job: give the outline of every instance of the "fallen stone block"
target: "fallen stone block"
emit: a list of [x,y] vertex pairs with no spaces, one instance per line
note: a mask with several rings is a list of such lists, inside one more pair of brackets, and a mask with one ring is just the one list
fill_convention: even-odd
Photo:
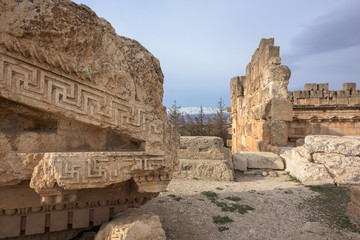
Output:
[[282,158],[276,154],[269,152],[240,152],[242,153],[237,153],[233,154],[233,159],[234,169],[236,170],[245,171],[248,169],[267,169],[282,170],[285,168],[284,163]]
[[178,172],[174,175],[175,177],[194,178],[210,180],[225,181],[234,181],[234,173],[232,163],[228,160],[204,160],[184,159],[180,159],[180,168]]
[[200,159],[217,160],[230,159],[231,155],[231,152],[229,148],[224,147],[224,143],[222,138],[218,137],[208,136],[181,136],[180,139],[180,148],[178,151],[178,159]]
[[125,240],[143,240],[147,239],[158,240],[165,240],[166,238],[165,232],[162,227],[159,216],[152,213],[138,213],[134,211],[127,211],[111,221],[102,225],[99,231],[95,237],[95,240],[114,240],[118,239]]
[[322,136],[306,136],[304,145],[295,148],[281,155],[286,160],[286,171],[289,171],[291,175],[297,178],[306,185],[318,185],[335,184],[339,186],[348,186],[360,183],[360,159],[359,155],[360,151],[360,137],[345,137],[320,135]]

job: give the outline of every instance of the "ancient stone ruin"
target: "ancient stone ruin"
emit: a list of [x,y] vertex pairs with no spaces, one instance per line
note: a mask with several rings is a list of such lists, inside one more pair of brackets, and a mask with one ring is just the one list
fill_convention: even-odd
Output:
[[179,171],[174,175],[178,177],[213,180],[222,181],[232,181],[234,178],[234,173],[230,149],[224,147],[223,139],[219,137],[207,136],[180,136],[180,148],[178,151],[178,156],[180,164]]
[[326,135],[349,136],[360,136],[360,90],[356,90],[356,83],[343,83],[343,90],[330,91],[327,83],[325,84],[305,84],[304,91],[294,91],[290,93],[290,98],[293,105],[293,120],[288,123],[288,137],[289,145],[296,146],[296,141],[304,139],[306,135]]
[[281,65],[278,46],[274,46],[274,39],[261,39],[259,46],[254,53],[251,61],[246,68],[246,76],[231,78],[231,129],[232,139],[229,144],[232,148],[233,153],[244,151],[270,151],[277,152],[278,148],[292,146],[301,145],[306,135],[317,135],[360,136],[360,90],[356,90],[356,83],[343,83],[343,90],[329,91],[328,84],[305,84],[304,90],[289,92],[287,88],[290,76],[290,71],[288,67]]
[[231,107],[232,139],[231,144],[233,153],[244,151],[271,151],[276,146],[282,146],[286,145],[288,140],[287,131],[287,122],[293,119],[292,105],[288,96],[287,87],[291,72],[289,68],[281,64],[281,60],[279,56],[279,47],[274,46],[274,39],[262,39],[257,50],[253,54],[251,62],[246,66],[246,76],[231,78]]
[[49,233],[72,229],[81,229],[102,224],[107,221],[115,214],[142,205],[166,188],[177,166],[176,153],[178,146],[178,135],[168,124],[166,110],[162,105],[163,89],[163,75],[158,60],[135,40],[118,36],[107,21],[98,17],[90,8],[67,0],[61,1],[40,0],[30,1],[7,1],[0,1],[0,163],[0,238]]

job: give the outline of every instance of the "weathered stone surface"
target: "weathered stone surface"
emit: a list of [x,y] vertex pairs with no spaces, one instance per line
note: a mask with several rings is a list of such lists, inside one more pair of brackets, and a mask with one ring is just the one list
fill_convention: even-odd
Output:
[[359,155],[360,147],[360,137],[323,136],[306,136],[304,145],[293,149],[287,153],[282,155],[286,161],[286,170],[299,179],[305,184],[311,185],[334,184],[341,185],[360,184],[360,159]]
[[175,177],[194,178],[210,180],[225,181],[234,181],[234,173],[232,163],[228,160],[209,160],[187,159],[180,159],[180,167],[179,171],[175,175]]
[[0,1],[0,175],[0,223],[8,222],[9,228],[0,228],[0,238],[19,236],[23,231],[26,235],[44,233],[47,228],[51,232],[65,230],[71,227],[75,229],[98,225],[108,220],[115,214],[143,204],[165,189],[178,165],[176,154],[179,144],[179,135],[168,122],[165,108],[162,104],[163,92],[163,76],[158,60],[135,40],[118,36],[107,21],[99,17],[88,7],[67,0],[61,1],[42,0],[26,1]]
[[351,187],[350,188],[350,194],[351,198],[347,208],[347,214],[350,218],[353,223],[359,225],[360,227],[360,186],[353,186]]
[[281,59],[279,55],[279,47],[274,46],[274,38],[260,40],[259,46],[254,53],[250,62],[246,68],[246,76],[232,78],[230,86],[231,99],[232,145],[232,153],[248,151],[273,151],[275,146],[283,146],[287,145],[288,139],[287,122],[293,120],[293,112],[292,105],[289,99],[289,94],[287,88],[288,82],[291,74],[290,70],[287,66],[281,65]]
[[243,155],[238,153],[236,153],[232,155],[232,157],[233,165],[235,170],[243,171],[247,171],[248,165],[248,163],[247,158],[243,157]]
[[158,216],[152,213],[147,213],[139,214],[135,212],[129,211],[122,214],[108,223],[102,225],[99,231],[95,237],[95,240],[113,240],[117,239],[126,240],[143,240],[147,239],[160,240],[165,240],[166,238],[165,232],[162,227],[160,220]]
[[[284,163],[282,158],[276,154],[269,152],[243,152],[241,153],[237,153],[233,155],[233,159],[234,169],[244,171],[247,171],[242,167],[246,165],[248,169],[267,169],[282,170],[285,168]],[[242,169],[238,169],[239,165]]]
[[232,162],[230,156],[230,149],[225,147],[222,139],[218,137],[208,136],[194,136],[190,137],[186,136],[182,136],[180,139],[180,148],[178,153],[180,164],[179,170],[176,174],[177,177],[194,178],[223,181],[232,181],[234,178],[234,174]]
[[205,159],[209,160],[211,159],[215,160],[230,159],[230,153],[231,155],[230,149],[224,147],[224,142],[220,137],[206,136],[182,136],[180,139],[180,148],[178,151],[178,158],[183,159]]
[[360,136],[360,130],[359,126],[360,118],[360,103],[359,90],[356,89],[356,83],[343,83],[343,90],[333,91],[329,91],[329,85],[312,83],[313,84],[305,84],[304,91],[295,91],[289,96],[293,106],[294,120],[288,123],[288,132],[290,140],[290,144],[295,145],[296,139],[303,138],[308,135],[327,135],[350,136]]

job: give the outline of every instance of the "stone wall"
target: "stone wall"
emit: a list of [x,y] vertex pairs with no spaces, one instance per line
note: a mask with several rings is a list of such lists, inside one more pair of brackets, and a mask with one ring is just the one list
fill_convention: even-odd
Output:
[[254,53],[250,62],[246,68],[246,76],[237,77],[231,78],[231,105],[232,139],[231,144],[233,153],[244,151],[272,151],[275,146],[286,146],[288,142],[288,135],[287,130],[288,126],[287,122],[292,121],[293,117],[292,105],[289,98],[287,87],[291,72],[287,66],[281,65],[281,59],[279,55],[280,48],[274,45],[274,39],[261,39],[259,46]]
[[330,91],[327,83],[318,84],[314,83],[305,84],[303,91],[288,92],[287,87],[290,76],[289,68],[280,64],[279,47],[274,46],[274,39],[262,39],[246,69],[246,76],[231,78],[230,88],[231,98],[230,119],[232,126],[229,132],[232,136],[232,140],[227,143],[231,147],[233,153],[249,151],[276,151],[285,146],[292,146],[301,145],[305,136],[312,135],[360,136],[360,90],[356,90],[356,83],[343,83],[343,90]]
[[308,135],[335,135],[358,136],[360,135],[360,90],[356,90],[356,83],[343,83],[343,90],[329,91],[328,84],[319,84],[314,83],[310,84],[305,84],[304,91],[293,91],[290,96],[293,105],[294,121],[288,122],[288,129],[290,144],[294,143],[298,139],[303,138]]

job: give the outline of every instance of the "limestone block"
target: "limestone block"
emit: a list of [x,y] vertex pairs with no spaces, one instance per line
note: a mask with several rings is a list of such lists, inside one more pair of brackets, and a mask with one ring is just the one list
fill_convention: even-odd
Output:
[[314,163],[319,163],[323,165],[328,171],[337,185],[342,186],[350,185],[356,183],[360,183],[360,156],[347,156],[342,154],[330,153],[313,153],[312,156]]
[[210,180],[223,181],[233,181],[234,177],[233,165],[230,160],[204,160],[184,159],[180,159],[180,168],[178,172],[174,175],[175,177],[190,178],[194,178]]
[[327,83],[321,83],[319,84],[318,85],[318,89],[319,91],[323,91],[324,93],[329,91],[329,84]]
[[356,83],[343,83],[343,91],[350,90],[355,91],[356,89]]
[[230,159],[231,152],[229,148],[224,147],[224,142],[220,137],[200,136],[182,136],[180,139],[180,148],[178,151],[178,157],[181,159],[209,159],[217,160]]
[[179,145],[179,133],[169,124],[165,108],[162,104],[164,77],[158,60],[136,40],[119,36],[106,20],[97,16],[89,7],[69,1],[35,0],[31,1],[0,1],[0,174],[0,238],[66,230],[70,226],[74,228],[85,228],[91,223],[95,226],[111,217],[116,212],[144,204],[166,187],[178,167],[177,152]]
[[344,137],[320,135],[318,136],[314,135],[312,136],[306,136],[304,145],[296,148],[292,149],[291,154],[286,154],[282,155],[286,162],[286,170],[299,179],[305,184],[313,185],[334,184],[341,186],[346,186],[360,183],[360,159],[359,155],[360,145],[360,141],[359,137]]
[[165,232],[162,227],[160,220],[158,216],[152,213],[144,213],[142,214],[131,211],[129,211],[122,214],[116,218],[109,222],[102,225],[99,231],[95,237],[95,240],[113,240],[117,239],[126,240],[143,240],[147,239],[160,240],[165,240],[166,238]]
[[305,144],[311,147],[312,152],[317,152],[336,153],[350,156],[351,155],[360,155],[360,136],[340,136],[318,135],[309,135],[311,136],[306,136],[305,140]]
[[288,141],[288,134],[287,123],[283,121],[275,121],[264,125],[263,132],[263,137],[265,141],[272,145],[279,146],[286,146]]
[[310,185],[333,185],[333,180],[327,170],[323,165],[319,164],[314,164],[309,161],[309,159],[303,156],[295,149],[293,149],[290,154],[282,154],[281,157],[285,158],[286,166],[285,171],[290,172],[290,174],[300,180],[303,184]]
[[235,153],[233,159],[238,163],[243,164],[243,167],[246,163],[248,169],[266,169],[283,170],[285,166],[282,158],[276,154],[269,152],[243,152],[239,153]]
[[242,154],[236,153],[232,155],[233,165],[235,170],[243,171],[247,171],[248,164],[247,163],[247,158],[244,158]]
[[272,99],[271,104],[270,116],[273,121],[292,121],[293,119],[292,103],[289,100],[285,99]]
[[307,83],[305,84],[304,85],[304,91],[314,91],[318,90],[318,84],[314,83]]

